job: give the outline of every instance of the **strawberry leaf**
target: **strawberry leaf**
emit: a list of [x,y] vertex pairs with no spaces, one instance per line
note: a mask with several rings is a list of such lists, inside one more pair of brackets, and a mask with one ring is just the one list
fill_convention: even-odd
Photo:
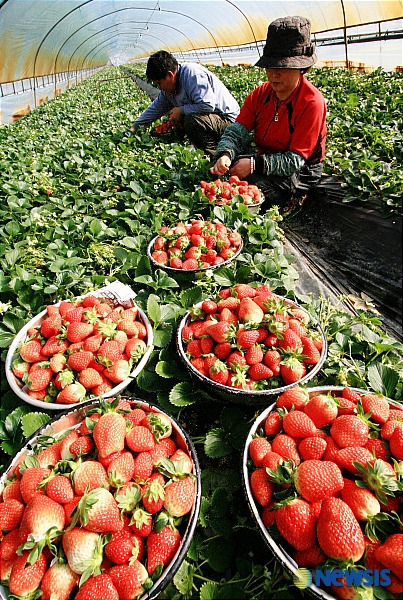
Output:
[[193,586],[193,576],[195,571],[195,567],[186,561],[183,561],[173,579],[173,582],[175,586],[180,593],[185,596],[190,594],[192,590]]
[[50,416],[44,413],[28,413],[22,417],[21,422],[22,431],[24,436],[28,439],[36,431],[46,423],[50,420]]
[[194,392],[195,392],[194,387],[190,382],[182,382],[174,386],[171,391],[169,397],[169,401],[175,406],[187,406],[195,403],[197,399]]
[[206,455],[210,458],[217,458],[221,457],[226,456],[231,453],[231,447],[228,441],[227,435],[223,428],[212,428],[207,434],[205,439],[204,448]]

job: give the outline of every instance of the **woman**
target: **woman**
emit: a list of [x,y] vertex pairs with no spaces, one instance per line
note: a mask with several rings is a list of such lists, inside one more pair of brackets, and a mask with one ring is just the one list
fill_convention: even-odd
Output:
[[[211,173],[220,176],[227,172],[260,187],[265,196],[264,209],[275,204],[284,209],[289,209],[297,203],[302,204],[310,190],[314,188],[321,179],[326,137],[326,105],[322,93],[303,76],[316,61],[315,47],[310,38],[310,22],[304,17],[294,16],[277,19],[269,25],[263,55],[255,65],[265,68],[268,81],[257,88],[247,97],[235,122],[227,127],[217,146]],[[245,152],[250,152],[251,134],[253,130],[255,153],[242,156]]]

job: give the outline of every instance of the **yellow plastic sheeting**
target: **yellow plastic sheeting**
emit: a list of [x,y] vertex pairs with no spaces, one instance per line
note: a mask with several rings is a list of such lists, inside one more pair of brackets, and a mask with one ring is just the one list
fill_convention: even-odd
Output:
[[208,48],[219,50],[223,47],[255,43],[265,39],[268,25],[273,19],[287,15],[304,15],[312,21],[312,33],[344,28],[343,5],[347,27],[403,18],[403,0],[358,0],[323,0],[307,2],[268,0],[264,1],[200,0],[156,0],[150,1],[132,0],[6,0],[0,6],[0,84],[32,77],[101,66],[122,57],[128,60],[147,56],[156,50],[164,49],[177,54],[193,50],[197,60],[197,50]]

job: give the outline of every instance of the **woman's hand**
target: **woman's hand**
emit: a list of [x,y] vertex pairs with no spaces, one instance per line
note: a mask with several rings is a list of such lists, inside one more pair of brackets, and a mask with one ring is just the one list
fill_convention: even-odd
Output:
[[229,169],[231,164],[231,158],[227,155],[223,154],[210,169],[210,172],[215,175],[222,175],[226,173]]
[[251,174],[251,158],[243,158],[238,160],[237,160],[229,171],[231,175],[237,175],[242,181],[246,177]]

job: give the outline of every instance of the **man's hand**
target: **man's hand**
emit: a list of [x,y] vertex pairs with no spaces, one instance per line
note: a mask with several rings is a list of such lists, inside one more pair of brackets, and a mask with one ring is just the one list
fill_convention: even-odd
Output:
[[169,115],[170,120],[175,123],[179,122],[181,117],[180,107],[175,107],[170,110]]
[[227,155],[223,154],[210,169],[210,173],[217,175],[222,175],[226,173],[229,169],[231,164],[231,158]]
[[237,160],[229,171],[231,175],[237,175],[241,180],[245,179],[251,172],[251,159],[247,158],[244,158]]

